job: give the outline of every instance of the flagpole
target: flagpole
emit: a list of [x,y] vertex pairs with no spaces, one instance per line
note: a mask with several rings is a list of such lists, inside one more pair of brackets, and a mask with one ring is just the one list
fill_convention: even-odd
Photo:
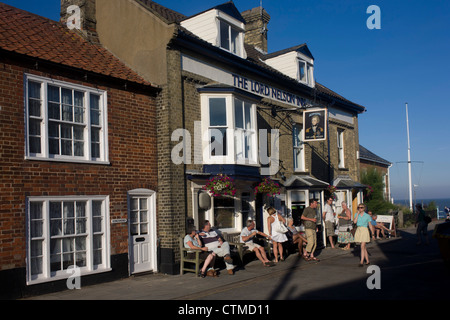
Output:
[[406,114],[407,128],[408,148],[408,164],[409,184],[409,195],[410,209],[413,213],[412,192],[412,187],[411,168],[411,157],[410,138],[409,127],[408,108],[408,103],[406,103]]

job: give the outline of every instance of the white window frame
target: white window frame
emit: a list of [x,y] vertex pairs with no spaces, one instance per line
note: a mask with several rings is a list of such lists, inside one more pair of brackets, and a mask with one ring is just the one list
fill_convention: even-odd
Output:
[[338,128],[337,131],[337,139],[338,159],[338,167],[341,168],[345,168],[345,161],[344,142],[344,130]]
[[[243,57],[244,48],[243,45],[243,29],[227,20],[219,18],[217,19],[218,35],[218,46],[222,49],[240,57]],[[227,27],[228,31],[228,48],[222,47],[222,26]],[[232,31],[234,31],[237,33],[237,37],[235,39],[235,43],[236,47],[233,51],[233,44]]]
[[[312,87],[314,86],[313,81],[314,83],[313,68],[313,60],[308,59],[301,57],[297,57],[297,80],[300,82]],[[301,79],[301,69],[303,65],[304,71],[304,75],[305,79]]]
[[[252,102],[237,95],[233,94],[223,94],[210,93],[201,95],[202,125],[203,164],[239,164],[251,166],[259,166],[258,161],[258,146],[256,105]],[[214,98],[218,98],[225,99],[226,107],[226,125],[219,127],[226,130],[226,140],[227,142],[225,155],[212,155],[211,132],[212,129],[220,129],[216,126],[210,126],[210,108],[209,101]],[[242,137],[242,130],[236,128],[235,117],[235,106],[236,100],[246,102],[251,105],[251,128],[247,130],[251,139],[250,145],[249,158],[244,158],[238,157],[236,147],[236,139]]]
[[[309,77],[308,72],[308,64],[306,61],[299,59],[298,60],[298,79],[300,82],[308,84]],[[301,70],[303,66],[304,72],[303,72],[305,79],[302,79],[302,74]]]
[[[234,228],[220,228],[216,225],[214,217],[215,212],[214,211],[215,207],[214,202],[217,198],[211,197],[211,205],[210,209],[205,212],[205,219],[210,221],[211,225],[218,228],[222,232],[226,232],[230,233],[235,232],[239,232],[245,227],[245,223],[242,219],[242,199],[243,201],[242,193],[249,193],[249,195],[244,197],[244,198],[249,204],[248,218],[256,219],[255,212],[255,196],[251,188],[245,188],[241,189],[238,189],[236,193],[237,196],[233,198],[234,202]],[[199,221],[200,225],[203,221]]]
[[[305,154],[303,136],[303,131],[304,129],[302,124],[294,124],[293,129],[293,147],[294,167],[294,171],[297,172],[305,172]],[[299,161],[299,157],[300,159],[300,164]]]
[[[50,202],[86,202],[86,209],[85,213],[86,221],[86,232],[82,235],[86,236],[86,266],[80,268],[81,276],[111,271],[110,260],[110,231],[109,196],[69,196],[67,197],[30,197],[26,198],[27,252],[26,266],[27,272],[27,285],[42,283],[66,279],[70,277],[73,273],[66,270],[51,272],[51,250],[50,246],[52,237],[50,227]],[[31,251],[32,241],[42,241],[41,253],[42,261],[42,273],[34,275],[32,275],[31,265],[32,253]],[[42,236],[38,237],[32,238],[31,203],[42,203],[42,218],[32,220],[42,222]],[[101,227],[101,231],[94,232],[92,205],[94,201],[102,202],[101,207]],[[102,240],[101,246],[102,250],[102,264],[94,265],[94,236],[100,235]],[[65,237],[61,235],[59,236],[53,236],[54,239],[59,238],[63,239]]]
[[[58,161],[65,162],[77,162],[99,164],[109,164],[108,139],[107,92],[89,87],[52,79],[29,74],[24,74],[24,81],[25,137],[25,159],[30,160]],[[48,86],[53,86],[61,88],[84,93],[83,103],[84,105],[84,122],[79,124],[75,122],[66,122],[63,120],[52,120],[49,118],[48,97]],[[84,156],[66,155],[61,155],[61,146],[58,155],[50,153],[49,134],[49,123],[52,121],[61,125],[65,124],[74,126],[76,125],[83,126],[83,136],[84,150]],[[40,117],[30,116],[29,99],[29,83],[32,82],[40,84],[40,98],[41,102],[40,111]],[[32,153],[30,149],[30,126],[31,118],[40,121],[40,143],[41,147],[39,153]],[[91,122],[90,95],[94,95],[99,97],[99,107],[100,111],[99,122],[99,126]],[[93,157],[91,148],[93,127],[99,129],[99,143],[100,157]],[[58,140],[64,140],[60,131]],[[73,132],[71,140],[75,140]]]

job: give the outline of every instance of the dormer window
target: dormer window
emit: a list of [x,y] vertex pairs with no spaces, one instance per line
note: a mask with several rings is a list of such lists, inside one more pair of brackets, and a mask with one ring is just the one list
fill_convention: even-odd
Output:
[[309,63],[301,59],[298,59],[298,80],[301,82],[309,85],[312,86],[312,77],[311,73],[312,67]]
[[220,36],[220,47],[235,54],[239,56],[241,55],[241,43],[240,38],[241,32],[237,29],[232,26],[228,23],[222,20],[219,20]]
[[310,87],[315,87],[314,72],[314,59],[306,44],[303,44],[298,46],[278,51],[265,56],[265,61],[268,65],[291,78],[297,80],[297,81]]
[[246,54],[244,46],[245,21],[232,2],[228,2],[182,21],[180,25],[194,34],[201,39],[208,42],[212,45],[220,48],[242,58],[246,59]]

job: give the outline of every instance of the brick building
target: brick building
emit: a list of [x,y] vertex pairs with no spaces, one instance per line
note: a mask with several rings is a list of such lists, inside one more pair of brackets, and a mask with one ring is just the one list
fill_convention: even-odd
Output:
[[[142,268],[157,270],[155,196],[157,189],[156,102],[159,89],[138,75],[101,46],[85,39],[87,35],[69,29],[63,24],[0,3],[0,248],[0,297],[18,297],[66,288],[67,268],[76,263],[83,278],[83,285],[105,280],[126,277]],[[140,256],[142,245],[136,242],[137,237],[145,238],[144,243],[153,248],[147,259]]]
[[[304,208],[314,196],[322,200],[329,185],[336,185],[337,204],[345,200],[355,212],[357,202],[362,201],[362,186],[359,182],[359,165],[357,154],[359,149],[358,116],[365,111],[364,107],[348,100],[316,81],[314,77],[315,58],[306,44],[297,45],[281,51],[269,53],[267,35],[270,16],[263,8],[256,8],[241,13],[231,1],[189,17],[149,0],[88,0],[88,6],[81,6],[87,1],[79,1],[85,20],[93,22],[89,27],[93,37],[144,78],[161,86],[162,91],[157,110],[158,128],[158,211],[159,223],[158,236],[161,246],[161,272],[178,273],[178,238],[184,235],[187,224],[192,223],[198,227],[205,218],[224,232],[239,232],[248,217],[255,218],[259,228],[267,230],[265,205],[273,205],[298,221]],[[209,179],[221,174],[233,178],[237,189],[234,197],[212,197],[203,190]],[[272,197],[254,193],[254,189],[267,176],[281,185],[280,195]],[[321,135],[309,135],[309,125],[317,114],[323,130]],[[67,1],[62,0],[62,20],[67,19]]]

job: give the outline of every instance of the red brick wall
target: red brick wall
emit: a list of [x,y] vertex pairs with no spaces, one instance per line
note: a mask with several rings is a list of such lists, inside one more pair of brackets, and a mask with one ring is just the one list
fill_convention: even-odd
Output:
[[[0,217],[0,271],[9,269],[25,267],[26,247],[26,223],[25,204],[27,196],[65,196],[88,195],[110,195],[110,219],[127,218],[127,191],[138,188],[145,188],[157,191],[156,102],[154,96],[129,91],[123,88],[97,81],[93,84],[88,81],[81,81],[82,77],[68,75],[62,71],[40,67],[39,70],[28,69],[20,63],[0,60]],[[24,105],[24,72],[108,91],[108,123],[109,165],[100,165],[25,160]],[[128,252],[128,233],[127,224],[111,224],[111,255]]]

